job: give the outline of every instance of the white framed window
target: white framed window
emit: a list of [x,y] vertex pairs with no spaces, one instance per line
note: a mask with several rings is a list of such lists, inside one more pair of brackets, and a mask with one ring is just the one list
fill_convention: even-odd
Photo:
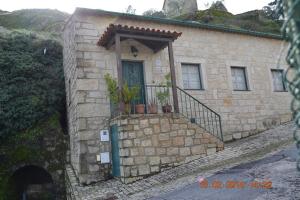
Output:
[[273,84],[273,88],[275,92],[280,92],[287,91],[286,88],[285,83],[284,85],[283,74],[283,70],[279,69],[271,69]]
[[184,89],[189,90],[203,90],[202,78],[201,73],[200,65],[198,64],[192,64],[182,63],[182,73],[183,85]]
[[232,82],[233,90],[238,91],[248,91],[249,89],[247,78],[246,69],[245,67],[231,67]]

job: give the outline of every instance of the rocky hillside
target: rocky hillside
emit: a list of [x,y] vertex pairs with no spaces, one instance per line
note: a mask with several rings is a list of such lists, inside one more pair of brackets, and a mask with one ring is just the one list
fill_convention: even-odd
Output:
[[243,29],[262,32],[268,32],[276,34],[280,34],[280,29],[282,25],[282,22],[278,20],[273,20],[268,18],[262,10],[255,10],[235,15],[225,10],[215,9],[211,8],[206,10],[200,10],[193,14],[189,15],[183,15],[176,18],[176,19],[193,21],[198,22],[217,25],[220,25],[233,28]]
[[46,32],[56,33],[61,32],[61,30],[63,26],[65,21],[69,16],[69,14],[57,10],[45,9],[26,9],[22,10],[19,10],[11,12],[8,12],[0,10],[0,26],[2,26],[8,29],[26,29],[31,31]]

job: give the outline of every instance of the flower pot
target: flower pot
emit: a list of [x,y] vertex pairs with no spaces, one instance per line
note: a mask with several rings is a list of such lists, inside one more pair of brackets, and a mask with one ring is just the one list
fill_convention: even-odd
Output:
[[135,107],[136,113],[139,114],[144,114],[145,112],[145,105],[143,104],[137,104]]
[[148,113],[151,114],[157,114],[158,112],[158,106],[155,104],[149,104],[148,107]]
[[130,114],[131,112],[131,104],[124,104],[124,114]]
[[172,106],[170,105],[166,105],[162,106],[162,109],[163,113],[171,113],[172,111]]

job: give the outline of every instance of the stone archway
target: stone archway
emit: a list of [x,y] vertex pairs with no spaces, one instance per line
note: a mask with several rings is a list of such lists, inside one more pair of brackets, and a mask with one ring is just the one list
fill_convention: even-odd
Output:
[[10,186],[11,198],[18,200],[44,200],[48,200],[55,199],[55,192],[54,183],[51,174],[41,167],[33,165],[27,165],[16,170],[11,177],[9,182]]

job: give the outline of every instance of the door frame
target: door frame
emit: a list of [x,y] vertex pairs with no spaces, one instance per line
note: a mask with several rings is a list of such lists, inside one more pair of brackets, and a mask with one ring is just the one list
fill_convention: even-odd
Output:
[[121,65],[123,71],[123,61],[127,62],[131,62],[140,63],[142,64],[143,77],[144,81],[143,79],[144,85],[145,86],[146,85],[146,81],[145,66],[145,60],[140,60],[126,59],[122,59],[121,61],[122,67]]
[[[122,72],[123,70],[123,62],[127,62],[140,63],[142,66],[143,82],[144,97],[145,105],[147,105],[147,99],[146,84],[146,80],[145,65],[145,60],[137,60],[127,59],[123,59],[121,60],[122,68]],[[145,113],[146,111],[146,107],[148,106],[145,106]],[[122,76],[123,82],[124,80],[124,76],[123,78]],[[123,76],[123,74],[121,75]]]

